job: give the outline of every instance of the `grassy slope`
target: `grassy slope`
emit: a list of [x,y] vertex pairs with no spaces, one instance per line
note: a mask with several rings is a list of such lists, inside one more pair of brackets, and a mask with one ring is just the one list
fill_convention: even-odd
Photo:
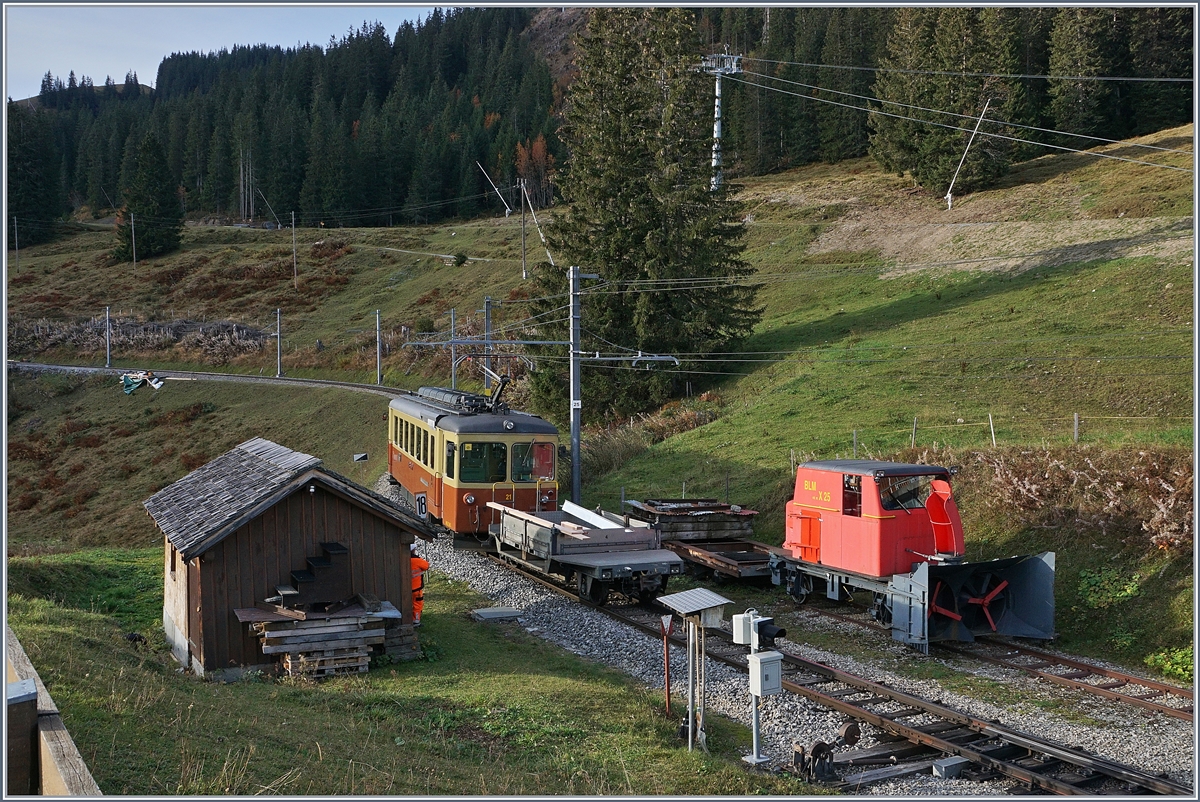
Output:
[[[515,625],[485,625],[471,621],[468,611],[486,602],[460,584],[432,577],[420,641],[429,659],[375,667],[369,674],[314,683],[245,681],[233,684],[204,683],[178,674],[159,633],[150,635],[150,651],[137,651],[122,636],[132,626],[152,633],[162,605],[148,593],[140,598],[115,598],[110,592],[115,584],[157,583],[162,563],[158,548],[130,552],[98,551],[17,559],[13,567],[23,579],[10,593],[9,620],[63,713],[64,721],[104,793],[137,795],[282,794],[292,795],[559,794],[806,794],[815,790],[788,778],[746,773],[736,758],[751,743],[748,730],[713,716],[712,757],[681,750],[659,696],[638,688],[628,678],[544,643]],[[73,583],[70,597],[55,605],[43,597],[58,594],[64,580]]]
[[[250,437],[261,436],[322,459],[329,468],[366,484],[379,474],[384,456],[387,398],[377,395],[339,391],[169,380],[159,392],[145,387],[126,397],[118,381],[108,376],[82,379],[59,376],[11,374],[8,383],[9,427],[7,544],[9,553],[34,553],[92,546],[144,546],[157,543],[161,536],[140,503],[158,490]],[[368,452],[368,463],[353,463],[352,454]]]
[[[629,496],[708,494],[730,498],[762,509],[758,536],[772,543],[782,539],[782,501],[790,495],[789,458],[846,456],[857,430],[859,454],[890,455],[907,445],[914,416],[919,422],[918,447],[988,448],[987,417],[991,412],[1001,448],[1069,443],[1072,412],[1083,415],[1082,441],[1109,447],[1120,444],[1187,450],[1192,438],[1192,205],[1190,175],[1074,156],[1051,156],[1022,165],[998,189],[956,199],[953,210],[866,162],[816,166],[746,182],[749,258],[764,274],[764,320],[743,350],[768,352],[758,364],[712,363],[712,398],[723,414],[715,423],[667,440],[605,476],[586,477],[586,503],[614,505],[623,486]],[[334,261],[310,249],[315,232],[300,232],[300,290],[293,286],[289,232],[188,228],[183,251],[133,266],[104,264],[112,234],[93,233],[21,251],[21,272],[9,275],[9,319],[70,318],[130,310],[145,319],[229,319],[266,328],[283,308],[285,369],[290,374],[369,380],[374,373],[373,310],[382,309],[385,331],[431,316],[447,327],[446,309],[456,307],[463,321],[484,299],[520,296],[520,228],[515,217],[434,227],[330,232],[354,247]],[[332,468],[365,482],[374,476],[383,444],[383,399],[366,395],[169,382],[162,391],[123,396],[111,382],[9,377],[8,550],[10,556],[101,546],[154,546],[159,538],[140,504],[153,491],[250,436],[261,435],[325,459]],[[1059,543],[1059,621],[1073,647],[1134,662],[1159,647],[1190,643],[1192,577],[1186,557],[1170,560],[1100,536],[1097,544]],[[1051,535],[976,504],[968,493],[963,500],[973,555],[1041,550]],[[1092,614],[1081,572],[1106,567],[1143,577],[1142,593]],[[408,387],[446,377],[395,347],[386,358],[387,383]],[[194,353],[114,354],[114,365],[212,368]],[[40,359],[103,364],[103,349],[30,354]],[[227,366],[245,372],[274,371],[273,348]],[[491,258],[458,267],[401,250]],[[1190,143],[1191,127],[1147,139],[1172,148]],[[499,322],[520,317],[521,304],[507,304],[496,313]],[[361,450],[373,454],[366,468],[348,460]]]

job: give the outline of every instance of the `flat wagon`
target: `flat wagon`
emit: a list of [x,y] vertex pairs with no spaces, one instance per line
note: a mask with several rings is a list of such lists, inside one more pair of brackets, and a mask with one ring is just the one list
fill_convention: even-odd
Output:
[[683,559],[661,546],[658,532],[648,524],[602,511],[593,512],[567,501],[561,510],[547,510],[531,513],[493,502],[487,503],[500,520],[494,535],[494,551],[501,558],[546,575],[553,575],[575,585],[581,596],[596,604],[604,604],[612,591],[644,601],[655,597],[665,590],[668,578],[683,573]]
[[757,511],[706,498],[693,499],[648,499],[644,501],[628,500],[623,502],[631,518],[646,522],[658,528],[661,534],[663,547],[671,550],[688,562],[692,572],[699,576],[711,575],[715,580],[771,578],[770,559],[772,554],[784,554],[778,548],[749,539],[753,534],[753,521]]

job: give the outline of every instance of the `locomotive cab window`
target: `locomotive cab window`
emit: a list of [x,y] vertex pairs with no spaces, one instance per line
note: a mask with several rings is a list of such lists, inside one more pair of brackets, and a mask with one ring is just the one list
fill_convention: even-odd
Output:
[[922,509],[932,490],[931,485],[932,480],[937,477],[929,475],[919,476],[899,476],[883,477],[879,483],[881,498],[881,503],[884,510],[907,510]]
[[853,516],[862,516],[862,503],[861,476],[848,474],[843,476],[843,514]]
[[504,482],[507,478],[507,445],[503,443],[477,442],[462,443],[460,458],[460,482],[488,483]]
[[444,473],[446,478],[451,480],[455,478],[455,460],[456,446],[454,442],[447,442],[445,448],[445,466]]
[[554,465],[554,443],[519,443],[513,445],[513,459],[512,478],[514,482],[528,482],[553,479],[555,474]]

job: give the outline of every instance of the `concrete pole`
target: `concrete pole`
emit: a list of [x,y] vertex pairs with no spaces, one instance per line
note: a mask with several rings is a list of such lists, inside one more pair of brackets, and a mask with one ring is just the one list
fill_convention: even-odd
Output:
[[453,307],[450,311],[451,319],[450,323],[451,355],[452,362],[451,375],[451,389],[456,389],[457,356],[456,351],[456,345],[452,344],[456,341],[456,311]]
[[293,258],[294,278],[294,286],[298,291],[298,268],[296,244],[295,215],[294,211],[291,213],[292,219]]
[[133,211],[130,212],[131,234],[133,265],[136,269],[136,232]]
[[[521,232],[522,254],[522,280],[528,279],[527,271],[526,254],[526,235],[525,212],[526,201],[525,192],[525,179],[520,179],[521,189]],[[15,218],[14,220],[14,232],[15,230]]]
[[717,71],[715,86],[715,102],[712,157],[712,168],[713,174],[710,187],[715,190],[721,186],[723,178],[722,173],[722,157],[720,144],[722,132],[722,86],[721,73]]
[[491,386],[491,372],[492,368],[491,353],[491,310],[492,298],[489,296],[484,298],[484,348],[485,352],[484,361],[485,368],[484,383],[484,387],[485,391],[490,390]]
[[277,329],[276,333],[277,343],[277,377],[283,377],[281,359],[281,343],[282,339],[281,322],[281,309],[277,308]]
[[19,272],[19,243],[17,221],[15,215],[13,219],[14,223],[13,227],[14,229],[14,243],[16,259],[16,272]]
[[376,309],[377,358],[377,385],[382,385],[381,343],[381,333],[380,310]]
[[106,368],[111,367],[111,335],[110,312],[110,308],[106,305]]
[[573,503],[581,504],[581,471],[580,458],[581,400],[581,365],[580,361],[581,335],[580,272],[579,266],[573,266],[568,269],[570,298],[570,425],[571,451],[571,499]]

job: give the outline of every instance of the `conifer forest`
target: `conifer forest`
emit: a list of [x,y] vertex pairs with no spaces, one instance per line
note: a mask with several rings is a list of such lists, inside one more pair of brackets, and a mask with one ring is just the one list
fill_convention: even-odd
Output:
[[[440,9],[392,33],[369,21],[322,46],[235,45],[215,53],[173,53],[162,59],[152,90],[131,73],[123,79],[45,75],[37,98],[8,102],[9,217],[19,218],[22,245],[49,238],[73,214],[110,215],[129,205],[149,176],[138,155],[150,153],[168,196],[152,206],[167,217],[172,193],[181,219],[241,221],[298,226],[384,226],[470,216],[501,209],[492,181],[515,207],[520,178],[535,208],[556,201],[555,171],[568,165],[574,64],[540,51],[528,31],[536,17],[571,10],[502,8]],[[1078,149],[1187,122],[1192,114],[1192,9],[1160,7],[999,7],[984,8],[706,8],[686,11],[683,36],[698,68],[703,54],[742,55],[741,72],[725,79],[723,153],[726,176],[761,174],[816,161],[834,162],[867,155],[939,195],[955,172],[973,128],[990,133],[961,165],[955,192],[989,185],[1014,162],[1059,149]],[[714,81],[680,77],[708,116],[710,137]],[[579,24],[574,34],[604,36],[606,32]]]

